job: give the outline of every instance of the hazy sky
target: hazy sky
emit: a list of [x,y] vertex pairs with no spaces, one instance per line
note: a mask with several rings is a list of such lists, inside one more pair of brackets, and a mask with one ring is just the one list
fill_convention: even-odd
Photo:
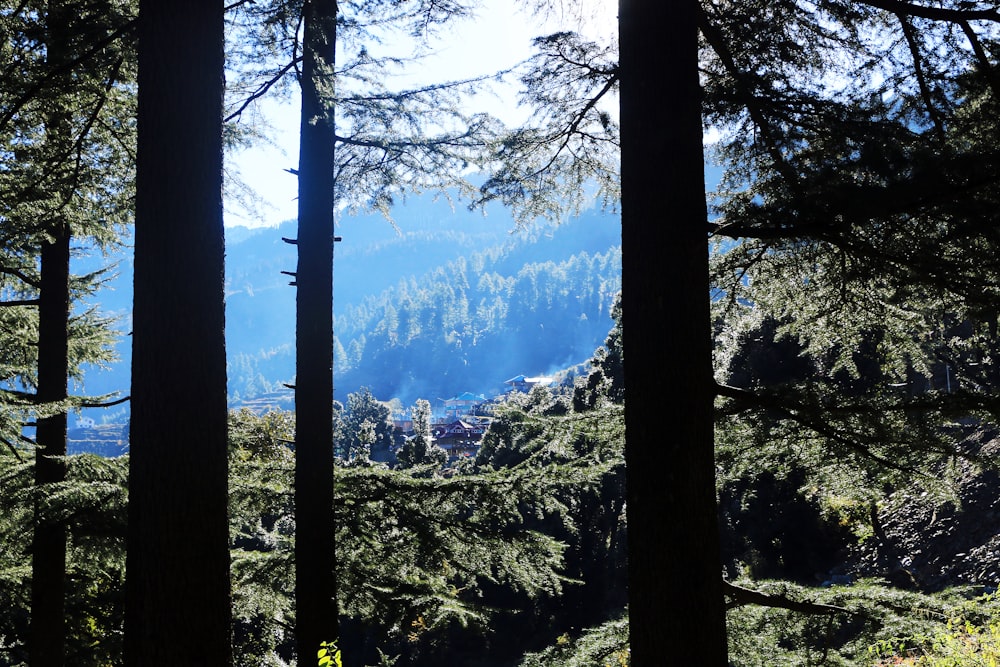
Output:
[[[526,13],[512,10],[510,0],[484,0],[475,18],[457,22],[451,30],[433,45],[434,54],[426,59],[420,79],[424,82],[452,80],[492,73],[511,66],[530,56],[530,40],[555,28],[551,26],[539,26],[535,18]],[[257,220],[242,213],[237,206],[227,205],[226,224],[250,226],[275,225],[296,216],[296,178],[284,170],[297,166],[298,99],[284,105],[268,102],[261,108],[275,126],[273,137],[277,147],[257,146],[236,155],[232,166],[237,169],[243,182],[252,188],[265,202],[260,211],[263,219]],[[613,33],[617,0],[595,0],[595,10],[601,17],[594,23],[602,33]],[[501,111],[506,106],[506,114],[517,115],[512,96],[508,106],[502,101],[495,101],[497,107],[490,110],[503,118]]]

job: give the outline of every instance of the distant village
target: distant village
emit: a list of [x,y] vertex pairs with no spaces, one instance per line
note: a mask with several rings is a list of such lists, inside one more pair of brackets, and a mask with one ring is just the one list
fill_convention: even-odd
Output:
[[[437,404],[433,405],[431,433],[433,444],[445,450],[451,462],[477,455],[483,437],[492,419],[489,406],[493,401],[483,395],[466,392],[448,399],[438,399]],[[528,392],[536,385],[546,386],[553,382],[553,378],[542,376],[529,377],[521,374],[504,382],[508,392]],[[404,438],[412,437],[414,432],[412,419],[407,417],[393,419],[394,426]]]
[[[483,437],[492,419],[489,406],[494,400],[483,395],[466,392],[450,398],[440,398],[432,404],[432,442],[446,451],[451,461],[474,457],[478,452]],[[92,418],[82,415],[67,432],[67,450],[69,454],[92,453],[109,457],[119,456],[128,452],[128,426],[123,424],[99,424]],[[295,406],[289,392],[273,392],[239,404],[257,413],[275,409],[290,410]],[[506,392],[530,392],[533,387],[550,385],[555,378],[544,376],[526,376],[522,374],[505,381]],[[392,423],[403,438],[414,436],[413,423],[408,415],[396,415]]]

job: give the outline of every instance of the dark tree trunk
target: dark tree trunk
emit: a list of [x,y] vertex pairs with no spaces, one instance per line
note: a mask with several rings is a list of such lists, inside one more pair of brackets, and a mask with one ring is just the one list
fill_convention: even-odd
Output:
[[661,1],[620,0],[620,23],[623,280],[623,324],[625,357],[627,506],[629,554],[629,604],[632,664],[638,667],[673,665],[727,665],[727,652],[714,480],[712,359],[697,35],[698,0]]
[[333,498],[333,325],[332,320],[333,278],[334,136],[332,96],[337,4],[335,0],[306,0],[304,7],[304,35],[301,83],[302,95],[299,171],[299,190],[296,340],[296,370],[295,558],[296,646],[300,665],[314,661],[320,642],[338,639],[337,619]]
[[[65,603],[66,525],[41,516],[38,498],[32,546],[32,573],[30,635],[30,664],[39,667],[62,666],[65,659]],[[70,233],[66,223],[57,223],[51,231],[53,238],[41,247],[41,284],[39,304],[38,372],[37,398],[42,403],[63,401],[67,398],[70,253]],[[35,462],[35,484],[45,493],[44,485],[62,482],[65,478],[65,466],[67,417],[64,410],[38,420],[36,434],[38,449]]]
[[[64,220],[57,218],[48,222],[50,239],[42,243],[40,254],[40,280],[38,318],[38,371],[37,398],[40,403],[64,402],[68,395],[70,291],[70,228]],[[65,614],[67,526],[44,517],[41,510],[42,497],[36,500],[32,552],[32,577],[29,646],[30,663],[38,667],[61,667],[65,661]],[[35,483],[42,493],[46,493],[45,486],[65,481],[65,468],[67,415],[61,411],[37,420],[36,434]],[[69,17],[60,0],[52,0],[47,8],[46,23],[47,64],[53,69],[62,65],[66,59]],[[57,147],[69,140],[67,112],[56,108],[48,116],[46,122],[46,142]]]
[[231,664],[227,488],[227,409],[224,328],[224,242],[222,204],[223,3],[200,0],[139,1],[139,93],[133,332],[132,403],[125,631],[125,663],[137,667],[190,665],[223,666]]

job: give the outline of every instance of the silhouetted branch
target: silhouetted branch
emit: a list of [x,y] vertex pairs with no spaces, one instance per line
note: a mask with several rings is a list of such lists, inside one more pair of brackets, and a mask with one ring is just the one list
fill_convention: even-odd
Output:
[[17,278],[26,284],[37,289],[40,288],[40,280],[29,276],[25,273],[17,269],[6,267],[0,267],[0,273],[12,276]]
[[957,9],[942,7],[936,7],[914,4],[900,0],[860,0],[864,4],[894,13],[929,19],[956,23],[964,21],[981,20],[1000,22],[1000,12],[993,8],[987,9]]
[[89,59],[118,39],[132,31],[137,26],[137,19],[130,19],[120,27],[94,43],[91,47],[76,58],[68,60],[50,70],[25,91],[21,95],[0,117],[0,133],[4,130],[8,122],[32,99],[57,77],[63,74],[73,71]]
[[224,118],[224,122],[230,122],[242,116],[242,114],[253,102],[262,97],[291,70],[298,64],[303,56],[297,56],[284,66],[272,77],[258,86],[256,90],[243,100],[236,110]]
[[77,407],[82,408],[99,408],[110,407],[130,401],[131,397],[130,395],[110,401],[104,402],[95,402],[93,403],[87,402],[79,404]]
[[840,613],[858,613],[843,607],[807,601],[797,600],[781,595],[769,594],[739,586],[724,580],[723,585],[725,595],[731,599],[726,603],[727,610],[750,604],[774,608],[780,608],[807,614],[830,615]]
[[12,452],[19,462],[24,462],[24,459],[15,445],[5,438],[0,437],[0,441]]

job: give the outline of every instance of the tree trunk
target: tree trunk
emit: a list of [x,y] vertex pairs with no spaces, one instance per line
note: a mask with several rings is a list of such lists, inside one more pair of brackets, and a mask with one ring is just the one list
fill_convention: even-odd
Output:
[[299,191],[296,334],[295,557],[296,648],[300,665],[313,663],[321,642],[338,639],[337,619],[333,495],[333,275],[334,173],[333,78],[337,0],[306,0],[304,7],[304,33],[301,84],[302,98],[298,179]]
[[[51,239],[43,241],[40,252],[40,279],[38,321],[38,369],[37,400],[43,404],[64,401],[68,395],[70,290],[70,229],[65,221],[58,217],[46,222]],[[29,643],[30,663],[38,667],[61,667],[65,661],[65,616],[67,528],[63,522],[54,522],[42,514],[43,499],[38,497],[35,503],[32,549],[31,609]],[[67,452],[67,414],[61,411],[38,419],[36,430],[35,484],[44,495],[47,486],[65,481],[66,467],[63,459]],[[48,5],[46,17],[46,35],[47,63],[53,70],[64,63],[69,40],[67,12],[60,0],[52,0]],[[57,147],[69,140],[68,113],[57,106],[46,118],[46,142]]]
[[623,278],[623,330],[625,351],[627,510],[629,554],[629,604],[632,664],[638,667],[670,665],[727,665],[727,650],[714,479],[713,424],[713,383],[700,92],[698,76],[698,0],[661,1],[620,0],[620,25]]
[[223,3],[198,0],[141,0],[139,16],[139,88],[133,332],[132,403],[125,627],[125,662],[136,667],[189,665],[224,666],[232,663],[227,503],[227,408],[224,327],[224,240],[222,206]]
[[[66,525],[41,516],[40,497],[36,502],[36,515],[32,545],[32,573],[30,633],[30,664],[37,667],[63,666],[65,658]],[[59,221],[54,227],[52,240],[43,244],[41,251],[41,283],[39,306],[38,371],[37,399],[43,403],[64,401],[67,397],[70,254],[70,236],[68,225]],[[65,478],[65,465],[67,416],[64,410],[38,420],[36,434],[35,484],[44,494],[46,485],[62,482]]]

